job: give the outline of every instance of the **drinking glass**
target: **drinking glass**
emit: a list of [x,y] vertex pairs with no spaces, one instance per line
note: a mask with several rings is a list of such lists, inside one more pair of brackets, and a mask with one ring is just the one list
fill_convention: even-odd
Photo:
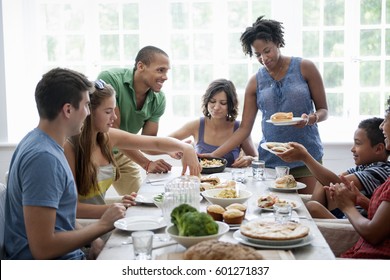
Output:
[[154,233],[151,231],[136,231],[131,234],[133,243],[134,256],[136,260],[150,260],[152,259],[152,255],[153,239]]
[[261,160],[253,160],[252,163],[252,171],[254,180],[261,181],[261,180],[265,180],[265,161]]
[[275,204],[273,207],[274,209],[274,213],[275,221],[282,224],[286,223],[291,220],[292,214],[292,209],[291,205],[288,204],[280,205]]
[[245,169],[243,168],[240,168],[236,169],[232,169],[231,174],[232,172],[232,179],[237,182],[244,183],[245,183],[246,180],[245,175]]
[[284,176],[289,174],[289,172],[290,168],[286,166],[276,166],[275,168],[276,178],[280,178]]

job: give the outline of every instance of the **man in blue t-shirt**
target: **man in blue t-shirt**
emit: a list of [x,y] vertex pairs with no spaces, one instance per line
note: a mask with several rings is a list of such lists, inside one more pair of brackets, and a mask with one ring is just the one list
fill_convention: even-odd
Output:
[[96,244],[101,245],[100,241],[94,241],[100,236],[112,230],[114,221],[124,217],[126,208],[121,204],[115,204],[96,222],[82,229],[76,222],[77,191],[71,170],[64,155],[63,146],[68,137],[80,133],[84,120],[89,113],[89,93],[92,88],[92,84],[83,74],[67,69],[56,68],[43,75],[36,88],[35,98],[40,119],[37,127],[23,138],[17,147],[12,157],[9,170],[5,208],[5,258],[10,259],[85,259],[84,253],[79,248],[92,243],[92,253],[98,253]]

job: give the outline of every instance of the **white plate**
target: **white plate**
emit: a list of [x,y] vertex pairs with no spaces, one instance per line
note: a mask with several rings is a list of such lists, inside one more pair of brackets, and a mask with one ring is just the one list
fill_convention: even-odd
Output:
[[[267,151],[276,155],[281,154],[280,152],[276,152],[268,148],[266,144],[267,144],[267,142],[263,142],[263,144],[262,142],[260,146],[262,146],[260,147]],[[280,143],[278,142],[268,142],[271,143]],[[280,144],[285,144],[283,143],[282,143]]]
[[[291,203],[293,203],[297,206],[291,208],[294,210],[298,209],[301,205],[302,204],[297,201],[288,199],[279,198],[279,199],[287,202],[291,205]],[[257,206],[261,209],[265,211],[273,211],[273,206],[269,208],[264,208],[259,206]]]
[[262,244],[250,242],[250,241],[246,239],[246,237],[241,234],[239,230],[238,230],[233,233],[233,237],[238,241],[243,244],[254,247],[258,248],[271,249],[289,249],[301,247],[309,245],[313,240],[314,238],[312,234],[311,233],[298,243],[286,245],[278,245],[278,243],[271,245]]
[[276,126],[285,126],[294,125],[303,120],[303,118],[299,117],[293,117],[292,120],[280,122],[281,121],[275,122],[271,120],[266,120],[267,123],[270,123]]
[[159,193],[148,193],[138,194],[135,200],[136,203],[140,203],[148,205],[154,205],[154,203],[153,198],[159,194],[161,194],[161,192]]
[[118,229],[126,231],[134,231],[149,230],[153,230],[165,227],[167,225],[166,224],[163,217],[151,216],[138,216],[136,217],[129,217],[117,220],[114,224],[114,226]]
[[241,225],[246,223],[249,221],[246,219],[245,218],[241,224],[226,224],[229,226],[229,230],[235,230],[239,229]]
[[306,188],[306,184],[299,182],[297,182],[297,186],[293,188],[278,188],[270,186],[269,187],[270,190],[278,192],[286,192],[295,191]]

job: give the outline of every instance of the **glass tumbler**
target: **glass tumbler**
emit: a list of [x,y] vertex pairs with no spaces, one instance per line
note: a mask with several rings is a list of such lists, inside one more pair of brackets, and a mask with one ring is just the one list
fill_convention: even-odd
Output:
[[279,178],[286,176],[284,175],[289,175],[289,172],[290,168],[286,166],[276,166],[275,169],[276,177]]
[[134,256],[136,260],[151,260],[152,258],[152,253],[153,239],[154,233],[151,231],[137,231],[132,233],[132,237],[134,253]]
[[261,160],[253,160],[252,163],[252,171],[254,180],[261,181],[261,180],[265,180],[265,161]]
[[274,209],[274,213],[275,221],[282,224],[286,223],[291,220],[292,214],[292,209],[291,205],[287,204],[283,205],[279,205],[275,204],[273,207]]

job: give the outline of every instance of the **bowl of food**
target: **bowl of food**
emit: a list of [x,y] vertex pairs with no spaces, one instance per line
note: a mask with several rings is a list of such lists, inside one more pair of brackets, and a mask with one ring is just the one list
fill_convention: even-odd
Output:
[[202,194],[205,199],[212,204],[216,204],[221,206],[225,208],[230,205],[234,203],[238,203],[242,204],[246,202],[252,195],[252,192],[251,192],[247,190],[240,190],[238,194],[238,196],[236,190],[232,188],[228,188],[226,189],[211,189],[203,191]]
[[218,173],[223,172],[227,164],[227,160],[223,158],[214,158],[207,157],[203,158],[199,158],[199,161],[202,167],[202,169],[201,173],[203,174],[207,174]]
[[174,224],[166,228],[166,232],[170,237],[176,241],[181,245],[187,248],[188,248],[202,241],[210,240],[215,239],[217,240],[222,236],[229,231],[229,226],[225,223],[217,221],[216,222],[218,225],[218,231],[216,234],[200,236],[180,236],[177,228]]

